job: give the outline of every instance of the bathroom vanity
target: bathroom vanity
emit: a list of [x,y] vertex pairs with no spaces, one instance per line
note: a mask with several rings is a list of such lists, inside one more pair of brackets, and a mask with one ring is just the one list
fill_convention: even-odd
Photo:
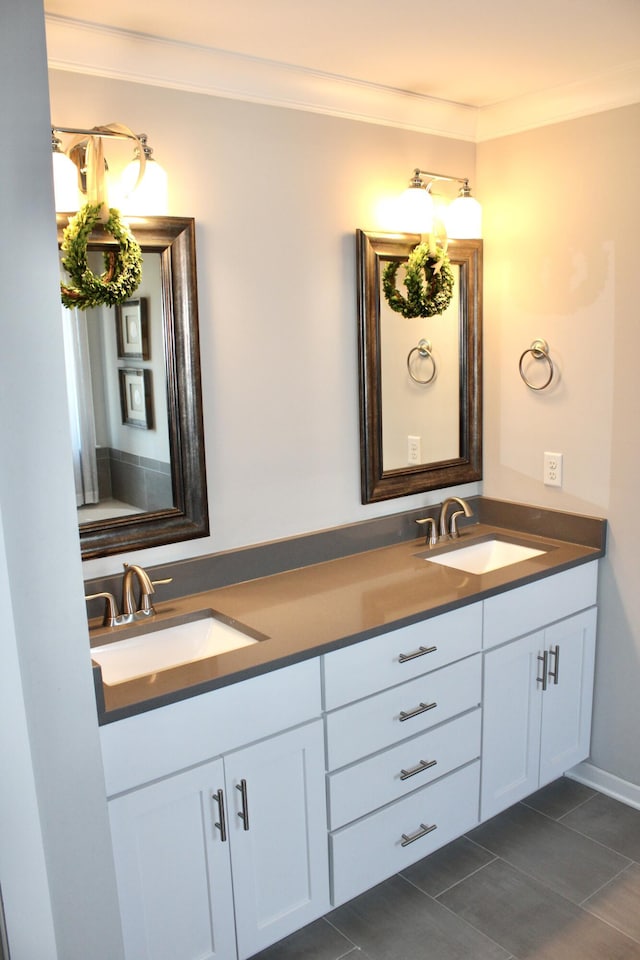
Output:
[[[526,530],[526,539],[542,550],[536,556],[477,575],[424,559],[424,541],[413,540],[168,602],[158,618],[210,606],[269,639],[221,655],[102,688],[100,729],[126,953],[131,960],[244,959],[447,843],[559,775],[588,756],[594,664],[598,558],[604,554],[604,522],[585,519],[573,539],[556,539],[558,515],[537,511],[537,533]],[[460,547],[505,534],[505,527],[486,522],[465,527]],[[115,631],[97,630],[91,643],[104,643]],[[521,540],[524,531],[511,529],[508,535]]]

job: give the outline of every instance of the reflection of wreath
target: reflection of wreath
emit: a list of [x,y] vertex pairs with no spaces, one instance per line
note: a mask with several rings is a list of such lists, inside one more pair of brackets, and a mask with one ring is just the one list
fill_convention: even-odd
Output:
[[452,299],[454,280],[449,258],[444,248],[437,243],[432,249],[427,243],[419,243],[411,253],[408,259],[404,284],[407,290],[406,298],[396,289],[396,277],[401,261],[391,261],[384,270],[383,279],[383,291],[390,308],[408,318],[433,316],[444,312]]
[[61,262],[72,283],[61,285],[61,296],[64,306],[83,310],[103,304],[110,306],[122,303],[127,300],[140,284],[142,257],[140,248],[127,225],[121,221],[117,210],[110,208],[108,220],[102,225],[106,233],[111,234],[119,243],[118,251],[108,251],[104,253],[105,272],[99,277],[89,269],[87,262],[87,242],[93,228],[99,219],[102,205],[85,204],[69,222],[63,233],[61,248],[65,256]]

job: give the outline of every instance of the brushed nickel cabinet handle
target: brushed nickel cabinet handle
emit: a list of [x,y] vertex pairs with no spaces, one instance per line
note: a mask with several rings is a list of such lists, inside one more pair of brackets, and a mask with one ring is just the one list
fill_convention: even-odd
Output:
[[243,829],[248,832],[249,828],[249,818],[247,792],[247,784],[245,779],[241,779],[240,784],[236,784],[236,789],[241,793],[242,803],[242,810],[237,815],[243,822]]
[[421,823],[420,828],[416,833],[412,835],[402,834],[402,839],[401,846],[405,847],[414,842],[422,838],[437,829],[437,823],[429,826]]
[[414,659],[437,651],[437,647],[436,645],[428,647],[420,646],[417,651],[407,654],[401,653],[398,657],[398,662],[403,663]]
[[218,792],[212,794],[212,799],[218,804],[219,812],[219,821],[214,823],[214,827],[219,830],[221,842],[226,842],[227,838],[226,819],[224,801],[224,794],[222,789],[218,789]]
[[547,687],[548,667],[548,652],[546,649],[542,655],[538,654],[537,660],[542,663],[542,677],[538,676],[537,675],[536,682],[542,684],[542,690],[546,691]]
[[411,719],[425,712],[433,709],[437,707],[437,703],[435,702],[427,704],[421,701],[420,706],[411,711],[400,711],[399,718],[401,722]]
[[437,764],[437,760],[427,761],[421,760],[419,764],[409,770],[401,769],[400,780],[405,780],[431,768]]
[[559,645],[555,645],[550,651],[550,656],[554,656],[554,670],[549,669],[548,674],[549,677],[553,677],[553,681],[556,686],[559,682],[559,671],[560,649]]

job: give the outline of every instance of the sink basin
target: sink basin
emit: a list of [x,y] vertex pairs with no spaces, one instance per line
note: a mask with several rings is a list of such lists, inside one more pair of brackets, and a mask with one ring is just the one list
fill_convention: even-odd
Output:
[[147,623],[138,627],[135,633],[91,649],[91,657],[102,668],[102,679],[105,684],[111,685],[224,653],[253,644],[264,638],[259,635],[251,635],[242,628],[233,625],[211,611],[204,611],[196,618],[192,615],[187,619],[154,629]]
[[439,555],[421,554],[423,558],[432,562],[474,574],[483,574],[502,568],[545,553],[545,550],[505,540],[493,538],[477,542],[464,547],[455,548]]

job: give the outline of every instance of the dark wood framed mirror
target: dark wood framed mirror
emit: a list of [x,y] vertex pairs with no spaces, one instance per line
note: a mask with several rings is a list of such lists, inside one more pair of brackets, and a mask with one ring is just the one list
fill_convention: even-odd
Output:
[[[421,241],[420,235],[375,233],[357,230],[361,461],[361,492],[363,504],[481,480],[482,474],[482,240],[449,240],[447,252],[455,275],[454,297],[445,313],[433,317],[408,319],[390,309],[384,297],[381,283],[385,267],[391,262],[405,263],[414,247]],[[397,274],[397,289],[402,289],[402,268]]]
[[[204,448],[195,249],[195,223],[191,217],[127,218],[143,253],[142,281],[132,300],[117,310],[106,308],[84,311],[62,309],[65,340],[81,551],[83,560],[206,536],[209,528]],[[102,253],[118,244],[98,227],[88,241],[90,264],[95,273],[102,273]],[[59,244],[70,215],[57,216]]]

